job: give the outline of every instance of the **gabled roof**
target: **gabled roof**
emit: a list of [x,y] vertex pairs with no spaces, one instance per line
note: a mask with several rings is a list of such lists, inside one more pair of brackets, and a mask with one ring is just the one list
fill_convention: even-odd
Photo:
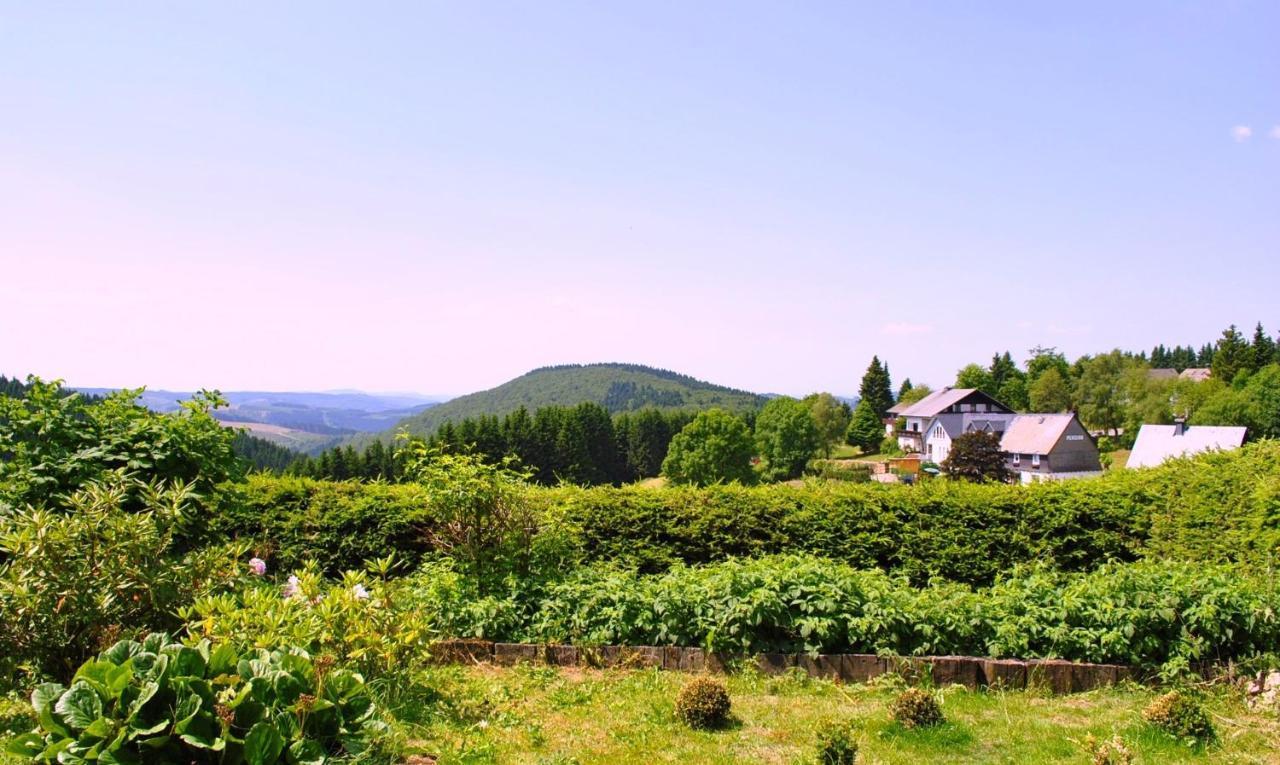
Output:
[[1001,441],[1001,451],[1012,454],[1034,454],[1047,455],[1060,440],[1066,430],[1075,419],[1075,415],[1070,413],[1060,414],[1036,414],[1020,414],[1011,421],[1005,431]]
[[1179,377],[1195,381],[1203,381],[1211,378],[1211,369],[1207,368],[1186,368],[1180,373]]
[[1003,433],[1008,423],[1015,415],[1001,412],[945,412],[930,419],[924,431],[928,432],[936,425],[941,425],[950,438],[954,439],[966,432],[975,431]]
[[1228,450],[1240,448],[1246,435],[1246,427],[1222,426],[1188,426],[1178,435],[1178,425],[1162,425],[1142,424],[1126,467],[1152,467],[1172,458],[1213,450]]
[[1154,368],[1147,371],[1147,378],[1159,380],[1176,379],[1179,374],[1177,370],[1172,368]]
[[954,405],[971,398],[979,399],[984,403],[993,405],[1004,411],[1009,411],[1007,407],[980,390],[975,389],[945,388],[927,396],[915,404],[895,413],[901,416],[914,417],[933,417],[943,412]]

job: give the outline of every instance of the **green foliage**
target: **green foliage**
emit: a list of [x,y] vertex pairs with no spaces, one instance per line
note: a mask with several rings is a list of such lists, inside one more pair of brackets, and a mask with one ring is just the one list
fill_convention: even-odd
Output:
[[907,729],[935,727],[945,721],[940,704],[934,694],[918,688],[910,688],[903,691],[890,702],[890,712],[893,719]]
[[1012,476],[1006,465],[1005,456],[1000,447],[1000,435],[996,433],[973,431],[958,435],[953,441],[948,455],[941,465],[941,469],[952,479],[974,482],[1007,482]]
[[1213,377],[1225,383],[1230,383],[1240,371],[1247,371],[1252,367],[1253,355],[1249,343],[1233,324],[1224,331],[1216,346],[1211,367]]
[[857,447],[865,453],[873,453],[885,435],[885,429],[882,421],[875,411],[874,405],[864,400],[859,402],[854,411],[846,437],[847,443]]
[[1081,373],[1075,385],[1074,396],[1082,421],[1087,427],[1107,431],[1114,431],[1125,425],[1129,400],[1129,392],[1123,382],[1125,375],[1132,370],[1146,368],[1142,362],[1118,349],[1081,362]]
[[754,475],[750,463],[754,450],[751,434],[741,419],[723,410],[712,409],[701,413],[673,438],[666,458],[663,463],[663,474],[674,484],[691,484],[697,486],[707,486],[718,483],[738,482],[744,484],[753,483]]
[[913,386],[899,394],[897,404],[912,404],[920,401],[932,393],[932,389],[927,385],[922,384]]
[[1155,727],[1178,738],[1187,740],[1193,743],[1205,743],[1213,740],[1216,736],[1212,722],[1201,701],[1187,691],[1174,690],[1160,696],[1144,709],[1142,715],[1145,721]]
[[969,364],[958,371],[954,387],[979,389],[994,397],[998,391],[995,388],[994,382],[990,371],[978,364]]
[[859,483],[865,483],[871,481],[871,468],[868,464],[837,460],[812,460],[807,469],[807,474],[826,480],[845,481]]
[[[699,564],[736,556],[805,551],[843,561],[902,572],[919,582],[936,575],[970,583],[989,583],[1019,562],[1046,560],[1066,570],[1088,570],[1108,560],[1133,560],[1141,555],[1208,561],[1245,561],[1267,566],[1280,540],[1280,442],[1263,441],[1235,451],[1175,460],[1155,469],[1113,471],[1097,479],[1018,486],[941,481],[905,486],[832,482],[802,486],[522,488],[539,521],[531,554],[552,568],[573,560],[621,560],[653,572],[677,563]],[[392,552],[410,567],[436,551],[429,528],[435,523],[426,490],[416,485],[357,484],[253,476],[244,484],[224,488],[219,497],[220,512],[207,518],[212,534],[252,541],[258,554],[280,569],[299,567],[311,556],[331,575]],[[744,425],[725,414],[737,427],[743,456],[750,445]]]
[[859,403],[866,401],[871,408],[877,419],[883,418],[894,403],[889,372],[887,365],[883,365],[876,355],[871,361],[860,383],[859,392]]
[[851,720],[842,720],[838,721],[827,721],[818,728],[816,739],[816,765],[855,765],[858,753],[857,735],[858,731],[856,723]]
[[154,481],[190,483],[199,495],[210,491],[216,483],[240,476],[240,465],[232,450],[233,432],[223,428],[212,416],[211,410],[226,403],[217,392],[202,391],[173,414],[156,414],[135,402],[141,390],[119,391],[97,402],[65,390],[59,382],[48,383],[30,377],[24,398],[0,396],[0,509],[6,503],[14,507],[41,506],[51,509],[64,508],[69,494],[112,473],[123,472],[138,480],[129,491],[124,505],[132,506],[140,500],[140,487]]
[[382,727],[361,675],[332,667],[331,660],[312,661],[306,652],[296,649],[240,653],[224,643],[215,647],[205,640],[188,647],[158,632],[140,642],[120,641],[79,668],[68,688],[56,683],[41,684],[31,696],[38,723],[38,730],[12,740],[9,751],[37,762],[174,763],[320,763],[334,757],[364,752]]
[[711,384],[669,371],[631,364],[604,363],[540,368],[492,389],[460,397],[430,408],[401,422],[399,427],[414,435],[425,437],[435,434],[443,423],[488,415],[503,415],[524,406],[533,409],[550,406],[571,407],[583,402],[592,402],[603,405],[611,412],[634,411],[649,407],[667,410],[701,410],[713,407],[740,413],[757,409],[763,402],[762,396]]
[[832,448],[843,440],[851,419],[852,411],[848,404],[840,401],[829,393],[817,393],[806,397],[803,402],[808,406],[817,431],[821,450],[824,456],[830,456]]
[[681,688],[675,700],[675,714],[680,721],[692,728],[699,730],[708,730],[722,727],[728,722],[731,709],[731,701],[726,687],[721,681],[707,676],[700,676],[692,679]]
[[434,633],[435,614],[424,609],[414,593],[411,579],[386,577],[393,564],[389,557],[370,566],[378,576],[363,572],[346,571],[338,582],[326,582],[314,566],[296,572],[282,585],[264,582],[225,593],[200,597],[180,612],[190,635],[233,645],[238,650],[286,645],[301,647],[314,654],[335,655],[343,666],[352,666],[371,676],[393,674],[415,659],[422,660]]
[[[20,662],[33,671],[63,676],[113,634],[148,627],[166,628],[176,626],[174,611],[200,595],[225,589],[247,572],[240,561],[246,548],[235,544],[182,553],[177,541],[193,522],[190,487],[137,486],[120,478],[107,483],[92,483],[68,497],[64,514],[34,508],[0,518],[0,611],[0,670],[12,670]],[[130,493],[140,497],[141,508],[132,512],[121,509]]]
[[757,417],[755,434],[760,453],[766,463],[765,476],[771,480],[789,480],[801,475],[806,465],[821,446],[819,433],[809,409],[803,402],[789,397],[782,396],[770,400],[763,408]]
[[524,476],[502,466],[491,465],[474,456],[445,454],[417,442],[409,444],[405,467],[405,474],[425,490],[432,523],[425,529],[435,549],[450,555],[483,587],[492,576],[506,574],[513,565],[518,573],[527,573],[537,521],[526,498]]
[[1029,389],[1029,406],[1031,411],[1049,413],[1070,411],[1072,406],[1072,395],[1069,382],[1066,376],[1055,367],[1049,367],[1032,382]]

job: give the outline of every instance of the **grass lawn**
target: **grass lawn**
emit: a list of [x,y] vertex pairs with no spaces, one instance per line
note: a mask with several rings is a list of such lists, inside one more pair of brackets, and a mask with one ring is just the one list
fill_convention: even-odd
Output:
[[823,720],[853,718],[861,729],[861,763],[1090,763],[1084,742],[1089,733],[1103,740],[1119,734],[1141,763],[1280,763],[1280,719],[1247,711],[1238,691],[1215,691],[1208,700],[1220,740],[1206,748],[1193,747],[1146,726],[1139,715],[1156,693],[1136,686],[1055,698],[1026,692],[971,692],[958,687],[943,690],[943,710],[949,722],[932,730],[907,730],[888,720],[887,704],[897,691],[889,685],[840,685],[796,675],[770,678],[751,673],[728,677],[735,721],[724,731],[694,732],[673,721],[673,697],[689,675],[651,670],[585,670],[542,667],[477,667],[426,668],[397,693],[401,726],[412,751],[439,758],[439,763],[536,763],[542,765],[605,763],[813,763],[814,731]]

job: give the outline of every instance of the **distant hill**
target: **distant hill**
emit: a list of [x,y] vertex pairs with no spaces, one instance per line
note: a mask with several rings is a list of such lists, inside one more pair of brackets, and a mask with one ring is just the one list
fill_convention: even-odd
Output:
[[674,372],[640,365],[616,363],[583,364],[539,368],[492,389],[461,396],[418,413],[401,421],[389,433],[403,428],[416,435],[432,435],[444,423],[484,415],[505,415],[523,406],[531,412],[546,406],[570,406],[585,402],[597,402],[614,413],[650,407],[669,410],[698,410],[717,407],[735,411],[746,411],[762,406],[766,398],[757,394],[716,385]]
[[[360,392],[272,392],[235,391],[222,393],[231,406],[216,410],[212,415],[229,427],[248,428],[254,435],[298,451],[317,452],[359,433],[377,433],[388,429],[401,420],[436,404],[437,399],[407,394],[372,394]],[[191,398],[192,392],[157,390],[147,390],[139,398],[140,403],[154,411],[169,412],[177,409],[180,401]],[[109,388],[76,388],[83,393],[103,395],[114,390]]]

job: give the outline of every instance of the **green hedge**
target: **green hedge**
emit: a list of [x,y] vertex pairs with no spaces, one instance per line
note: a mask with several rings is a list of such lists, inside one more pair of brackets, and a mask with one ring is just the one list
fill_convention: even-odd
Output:
[[[554,560],[617,560],[646,572],[659,572],[675,564],[701,564],[736,557],[798,552],[822,555],[860,568],[875,567],[902,572],[919,583],[937,575],[966,583],[988,583],[1019,562],[1044,561],[1066,570],[1088,570],[1108,560],[1129,561],[1145,556],[1217,561],[1268,561],[1275,555],[1280,534],[1280,443],[1262,442],[1238,451],[1177,461],[1153,470],[1116,471],[1100,478],[1029,486],[979,485],[936,480],[912,487],[822,482],[792,485],[647,488],[641,486],[529,488],[527,497],[543,519],[539,543],[555,550]],[[359,567],[363,560],[394,552],[413,562],[432,552],[424,532],[432,522],[423,490],[415,486],[260,477],[225,487],[210,526],[216,533],[253,539],[287,567],[315,557],[327,572]]]

